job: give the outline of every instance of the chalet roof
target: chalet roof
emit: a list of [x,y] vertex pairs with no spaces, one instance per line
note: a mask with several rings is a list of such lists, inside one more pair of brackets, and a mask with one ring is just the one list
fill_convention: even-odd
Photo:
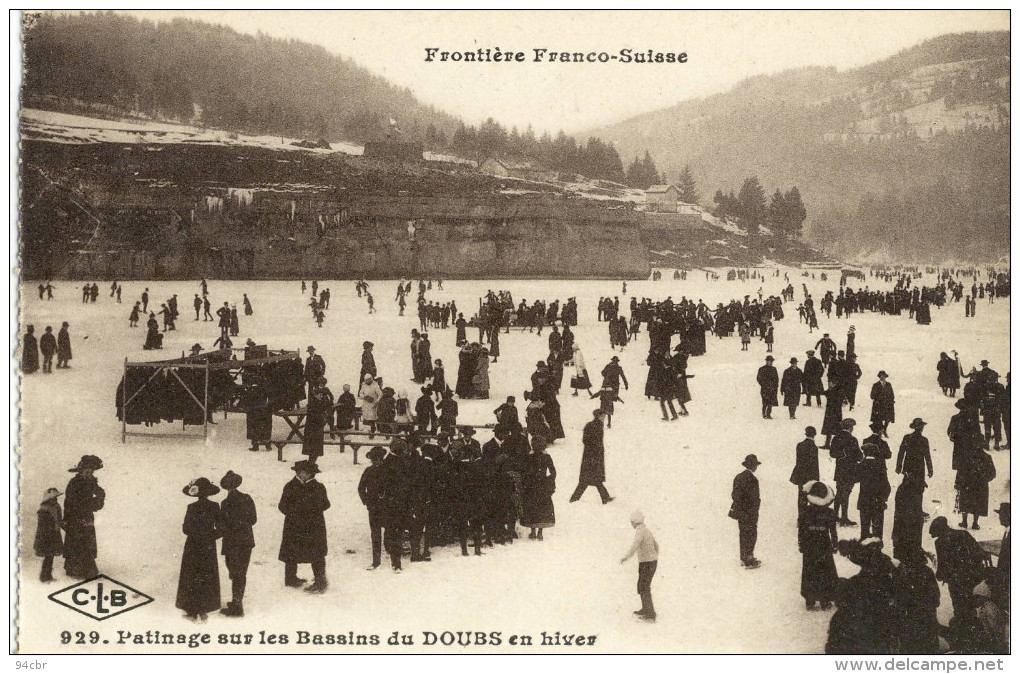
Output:
[[545,168],[529,161],[513,161],[504,159],[490,158],[488,161],[494,162],[509,170],[534,171],[545,171]]
[[672,185],[651,185],[646,191],[646,193],[665,193],[671,188],[676,188]]

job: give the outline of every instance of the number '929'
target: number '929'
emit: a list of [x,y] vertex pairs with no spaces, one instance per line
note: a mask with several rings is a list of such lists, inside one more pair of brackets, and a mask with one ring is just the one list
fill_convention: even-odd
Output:
[[79,631],[73,633],[65,630],[60,633],[61,644],[77,644],[81,645],[88,644],[97,644],[100,640],[100,634],[96,631],[85,632]]

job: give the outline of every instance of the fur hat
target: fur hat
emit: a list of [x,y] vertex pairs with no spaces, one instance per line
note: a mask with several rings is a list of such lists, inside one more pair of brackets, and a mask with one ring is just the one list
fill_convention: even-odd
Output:
[[[42,499],[40,503],[44,503],[48,501],[58,497],[64,493],[60,492],[57,488],[51,487],[45,491]],[[1008,506],[1008,503],[1003,505]]]
[[635,510],[630,516],[630,522],[633,524],[643,524],[645,520],[645,516],[641,510]]
[[833,502],[835,497],[831,488],[823,482],[813,480],[806,483],[802,486],[802,490],[806,493],[806,498],[809,503],[819,506],[829,506]]

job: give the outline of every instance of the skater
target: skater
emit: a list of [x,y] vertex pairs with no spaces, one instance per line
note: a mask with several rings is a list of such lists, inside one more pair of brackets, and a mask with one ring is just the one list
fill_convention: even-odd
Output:
[[94,518],[94,513],[102,509],[105,503],[105,492],[98,484],[93,472],[103,467],[102,459],[93,455],[83,455],[77,465],[68,471],[76,474],[69,482],[65,491],[65,495],[63,527],[66,533],[64,552],[65,564],[65,573],[68,577],[82,579],[91,578],[99,574],[96,564],[97,547]]
[[619,357],[614,355],[601,372],[603,379],[603,386],[610,386],[618,396],[622,380],[625,390],[629,390],[629,385],[622,367],[619,365]]
[[614,403],[617,402],[623,403],[616,392],[614,392],[611,386],[604,386],[600,390],[590,395],[590,399],[600,398],[600,408],[603,412],[607,421],[607,428],[611,428],[612,418],[614,411]]
[[944,395],[954,397],[961,384],[962,369],[958,357],[957,352],[953,351],[953,358],[950,358],[944,351],[940,355],[940,359],[936,366],[938,373],[937,381]]
[[637,592],[641,598],[642,608],[633,613],[642,619],[653,623],[657,619],[651,592],[651,584],[656,571],[659,547],[655,537],[645,524],[645,519],[642,511],[635,511],[630,517],[630,521],[635,531],[635,535],[632,545],[625,555],[620,560],[621,565],[625,563],[636,554],[639,562],[638,571]]
[[909,424],[913,432],[903,437],[897,457],[896,474],[903,474],[909,473],[921,477],[926,469],[928,479],[933,478],[933,469],[928,439],[923,436],[923,430],[926,423],[920,418],[916,418]]
[[30,374],[39,370],[39,348],[37,339],[34,333],[34,325],[26,325],[26,332],[22,341],[22,349],[21,370],[23,374]]
[[543,541],[543,529],[555,526],[555,511],[552,497],[556,487],[556,470],[552,457],[545,452],[546,444],[544,438],[538,437],[532,440],[532,453],[526,458],[523,480],[523,513],[520,521],[522,526],[530,528],[529,539]]
[[824,373],[824,366],[820,360],[816,358],[814,349],[806,352],[807,358],[804,369],[803,390],[806,398],[805,403],[805,407],[811,407],[811,396],[815,397],[817,406],[821,406],[821,396],[824,391],[824,387],[822,383],[822,377]]
[[52,368],[53,358],[57,349],[56,339],[52,333],[52,326],[46,326],[44,334],[40,339],[39,344],[39,348],[43,357],[42,371],[45,373],[52,373]]
[[46,583],[54,581],[52,573],[53,569],[54,557],[63,554],[63,538],[61,528],[62,514],[58,499],[62,492],[54,488],[49,488],[45,492],[37,513],[37,529],[34,544],[34,552],[43,559],[40,575],[40,581]]
[[57,337],[57,362],[56,367],[59,369],[69,369],[69,362],[72,358],[72,350],[71,341],[68,330],[69,323],[64,321]]
[[363,351],[361,359],[361,369],[359,377],[359,381],[364,382],[366,375],[370,375],[373,379],[377,377],[377,372],[376,365],[373,353],[374,344],[370,341],[363,341]]
[[228,336],[231,325],[231,310],[228,302],[224,302],[224,306],[217,310],[216,314],[219,318],[218,326],[222,336]]
[[857,505],[860,514],[861,524],[860,540],[874,537],[883,538],[885,512],[891,489],[887,474],[884,451],[878,444],[866,440],[862,447],[863,459],[857,467],[860,486]]
[[328,551],[327,534],[324,512],[329,509],[330,504],[325,487],[314,478],[321,471],[316,464],[303,459],[292,466],[296,476],[284,486],[278,507],[285,517],[279,559],[285,563],[285,586],[290,587],[302,587],[307,581],[297,576],[298,564],[310,563],[315,580],[304,591],[314,594],[322,594],[328,587],[325,559]]
[[203,301],[201,297],[196,293],[194,296],[193,305],[195,312],[195,320],[196,322],[200,320],[200,315],[203,305]]
[[760,504],[759,480],[753,475],[761,463],[754,454],[748,454],[742,463],[745,469],[733,479],[732,504],[729,513],[730,518],[737,520],[739,533],[739,545],[741,564],[748,569],[757,569],[762,563],[753,556],[757,538],[757,528]]
[[188,506],[183,525],[186,540],[182,556],[175,606],[185,612],[185,617],[194,622],[206,622],[208,612],[220,610],[221,604],[218,561],[216,551],[216,540],[222,535],[217,526],[219,515],[219,504],[208,499],[219,492],[220,488],[212,484],[207,478],[201,477],[186,485],[181,492],[198,500]]
[[149,290],[146,286],[141,296],[142,308],[142,313],[148,313],[148,305],[150,297]]
[[244,313],[247,317],[253,315],[253,308],[251,303],[246,293],[243,293],[243,303]]
[[259,446],[264,445],[267,450],[271,449],[273,414],[270,392],[264,377],[261,373],[253,373],[251,382],[245,390],[246,438],[251,441],[250,451],[259,451]]
[[798,362],[797,358],[791,358],[789,367],[784,370],[780,386],[780,390],[783,395],[783,405],[787,407],[790,419],[796,419],[796,410],[800,403],[800,396],[802,392],[804,375],[798,366]]
[[773,406],[778,406],[778,400],[777,396],[779,387],[779,378],[777,370],[773,365],[774,359],[772,355],[766,357],[766,363],[758,369],[756,380],[759,385],[762,404],[761,412],[764,419],[772,419],[771,413]]
[[926,485],[922,474],[903,473],[903,480],[895,492],[892,536],[893,546],[893,556],[902,562],[915,551],[920,552],[922,547],[923,524],[926,518],[923,509],[923,498]]
[[378,411],[379,403],[382,398],[382,388],[371,374],[365,374],[362,383],[358,396],[362,402],[361,408],[362,412],[361,419],[372,433],[369,437],[372,438],[376,429],[378,418]]
[[381,446],[373,446],[366,455],[371,463],[363,472],[358,485],[358,493],[361,501],[368,511],[368,515],[372,553],[372,563],[366,570],[373,571],[381,565],[381,561],[384,515],[384,496],[382,480],[382,463],[387,451]]
[[133,307],[130,313],[129,318],[129,327],[137,327],[140,316],[141,304],[140,302],[136,302]]
[[214,319],[211,312],[211,303],[208,296],[203,295],[203,322],[213,321]]
[[803,485],[802,491],[805,495],[805,505],[798,515],[798,547],[802,555],[801,594],[805,601],[806,608],[811,611],[819,601],[821,610],[829,610],[835,597],[838,580],[833,555],[838,539],[835,514],[831,506],[835,495],[826,484],[813,479]]
[[578,485],[568,501],[572,503],[578,501],[589,486],[594,486],[598,491],[604,505],[616,499],[610,496],[604,484],[605,478],[605,453],[603,441],[603,426],[604,414],[601,409],[595,409],[593,413],[593,419],[585,425],[583,433],[583,450]]
[[852,434],[857,421],[848,418],[841,421],[839,429],[831,440],[830,457],[835,459],[834,480],[837,486],[834,506],[840,526],[853,526],[857,524],[848,517],[850,499],[854,485],[858,480],[859,474],[858,469],[863,457],[858,440]]
[[809,482],[819,480],[820,473],[819,468],[819,450],[814,439],[817,433],[815,427],[808,425],[805,429],[805,439],[796,445],[796,456],[795,465],[790,477],[790,482],[798,487],[798,510],[802,510],[807,504],[807,490],[802,488]]
[[312,383],[309,391],[306,410],[307,410],[303,439],[302,454],[308,457],[308,462],[315,463],[324,453],[324,442],[325,426],[329,426],[330,438],[334,437],[335,428],[334,399],[332,392],[326,387],[327,379],[321,376]]
[[243,601],[246,587],[247,572],[254,543],[253,527],[257,522],[257,511],[252,497],[238,490],[242,482],[242,477],[229,469],[220,481],[220,486],[229,492],[220,504],[218,529],[222,537],[222,552],[231,583],[231,598],[226,607],[220,610],[221,614],[230,617],[244,617]]
[[871,422],[882,424],[882,436],[888,438],[888,424],[895,422],[895,395],[891,385],[887,380],[889,375],[883,370],[878,373],[878,380],[872,387],[870,396],[872,401]]
[[988,516],[989,482],[995,478],[996,472],[994,462],[984,446],[978,444],[961,458],[955,482],[957,493],[957,509],[961,515],[960,529],[967,529],[968,514],[972,515],[971,529],[980,530],[979,520],[980,516]]
[[571,380],[571,386],[574,390],[573,396],[578,396],[578,390],[586,390],[591,397],[591,383],[586,368],[584,357],[578,345],[574,344],[572,348],[572,361],[575,369],[575,373]]

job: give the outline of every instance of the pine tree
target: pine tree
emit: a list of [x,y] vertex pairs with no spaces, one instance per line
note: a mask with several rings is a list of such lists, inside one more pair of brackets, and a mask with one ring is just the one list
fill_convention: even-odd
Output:
[[766,200],[764,190],[756,176],[745,179],[737,197],[739,208],[738,216],[742,227],[751,234],[757,234],[766,214]]
[[785,232],[787,236],[799,238],[803,232],[803,224],[806,219],[806,209],[802,201],[801,196],[797,187],[793,186],[789,192],[787,192],[784,198],[786,208],[787,224]]
[[700,196],[697,192],[696,185],[690,165],[689,164],[684,166],[680,174],[677,184],[679,191],[679,198],[681,202],[692,204],[697,204],[700,200]]
[[787,235],[787,231],[789,220],[787,203],[782,192],[777,188],[773,195],[767,210],[767,215],[766,219],[768,227],[777,235]]

